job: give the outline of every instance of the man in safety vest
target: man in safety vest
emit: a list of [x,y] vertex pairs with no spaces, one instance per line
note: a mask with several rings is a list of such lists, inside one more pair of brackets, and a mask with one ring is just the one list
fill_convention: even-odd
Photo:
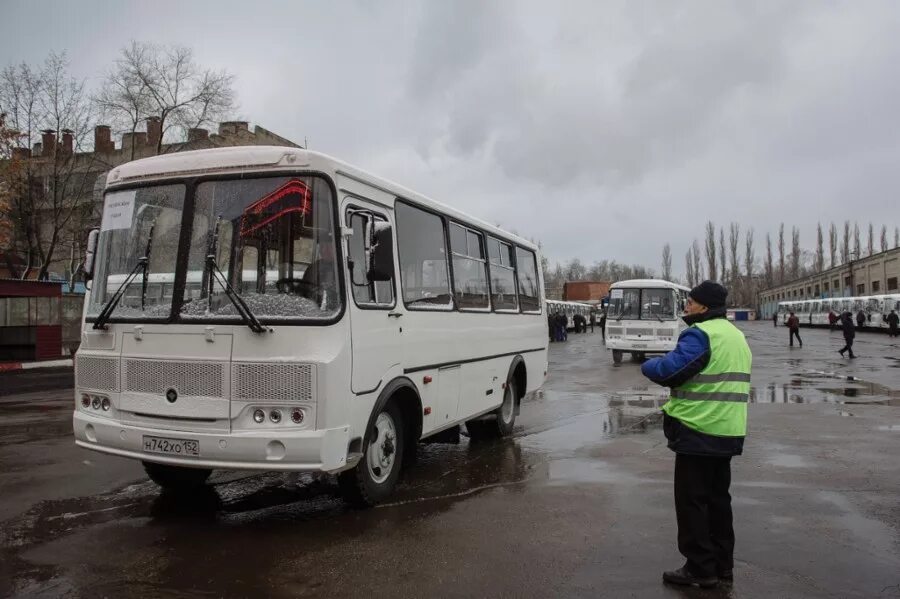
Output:
[[689,326],[680,336],[675,349],[664,356],[648,360],[642,366],[643,374],[656,383],[671,388],[670,399],[664,407],[664,431],[670,448],[676,453],[674,483],[679,550],[687,560],[682,568],[662,573],[665,582],[683,585],[715,586],[720,581],[732,581],[734,537],[729,489],[731,477],[730,463],[732,455],[741,455],[746,432],[747,408],[750,393],[751,353],[743,333],[726,319],[727,290],[716,282],[706,281],[690,291],[683,319]]

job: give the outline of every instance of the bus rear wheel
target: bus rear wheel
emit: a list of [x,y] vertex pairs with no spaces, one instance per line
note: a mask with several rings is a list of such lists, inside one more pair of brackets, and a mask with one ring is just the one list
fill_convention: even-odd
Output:
[[616,364],[621,364],[623,356],[623,352],[620,350],[612,350],[612,354],[613,362]]
[[405,447],[404,428],[402,413],[395,402],[389,401],[376,416],[365,441],[365,449],[362,457],[355,467],[339,474],[338,479],[341,494],[345,502],[356,507],[370,507],[383,501],[391,495],[399,479]]
[[151,480],[163,489],[175,491],[195,489],[204,485],[211,474],[210,469],[180,467],[144,461],[142,463],[146,473]]
[[507,437],[513,433],[516,416],[517,389],[514,381],[508,381],[505,386],[503,404],[492,413],[494,417],[482,420],[478,419],[467,421],[466,426],[470,438],[476,440]]

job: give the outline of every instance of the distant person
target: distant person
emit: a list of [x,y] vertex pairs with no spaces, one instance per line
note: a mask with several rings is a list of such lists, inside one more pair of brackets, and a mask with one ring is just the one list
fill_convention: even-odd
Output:
[[599,324],[601,331],[604,345],[606,341],[606,334],[605,327],[607,320],[607,311],[603,310],[600,317]]
[[568,315],[563,312],[560,315],[560,325],[561,329],[562,341],[567,341],[569,320]]
[[802,348],[802,341],[799,334],[800,321],[793,311],[789,313],[786,325],[789,329],[790,340],[790,347],[793,347],[794,337],[796,337],[800,347]]
[[595,333],[594,329],[596,324],[597,317],[596,316],[596,311],[591,311],[590,316],[590,321],[589,319],[591,329],[591,333]]
[[777,328],[778,314],[778,312],[774,312],[776,313],[773,313],[773,326]]
[[575,314],[573,318],[575,330],[576,333],[584,333],[586,329],[586,320],[582,314]]
[[829,326],[832,331],[835,329],[835,326],[838,320],[838,318],[836,314],[833,310],[830,310],[828,316]]
[[555,342],[555,313],[550,313],[548,309],[547,321],[549,342]]
[[886,321],[888,325],[889,335],[892,339],[900,336],[900,333],[898,333],[898,328],[900,328],[900,317],[893,308],[887,317],[886,316]]
[[642,373],[652,381],[670,389],[670,400],[663,406],[664,417],[663,428],[670,449],[676,453],[674,472],[674,491],[679,550],[687,561],[681,568],[663,573],[663,581],[676,585],[711,587],[733,578],[733,551],[735,541],[730,493],[731,458],[742,453],[747,421],[752,355],[743,333],[726,318],[727,289],[717,283],[706,281],[690,291],[682,319],[689,326],[679,336],[676,348],[664,356],[648,360],[641,367]]
[[866,316],[864,310],[859,310],[856,316],[857,327],[861,331],[864,329],[866,321]]
[[851,359],[855,358],[852,349],[853,342],[855,337],[855,330],[853,321],[853,317],[850,311],[845,311],[841,316],[841,321],[843,333],[845,340],[845,345],[839,352],[842,358],[845,352],[849,352],[849,358]]

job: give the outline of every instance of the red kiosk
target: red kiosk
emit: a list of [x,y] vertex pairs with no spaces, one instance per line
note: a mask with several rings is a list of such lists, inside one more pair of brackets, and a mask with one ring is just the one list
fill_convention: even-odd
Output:
[[4,362],[25,362],[29,361],[59,359],[62,355],[62,331],[60,313],[62,285],[58,282],[51,282],[13,279],[0,279],[0,371]]

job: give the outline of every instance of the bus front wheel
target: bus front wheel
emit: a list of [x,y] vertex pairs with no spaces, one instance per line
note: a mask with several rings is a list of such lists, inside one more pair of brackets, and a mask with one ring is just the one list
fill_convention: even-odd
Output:
[[365,449],[362,457],[355,467],[339,474],[338,479],[342,497],[348,503],[357,507],[370,507],[384,501],[393,491],[399,478],[405,441],[402,414],[395,401],[389,401],[376,416],[365,441]]
[[623,352],[620,350],[612,350],[612,354],[613,362],[616,364],[621,364],[623,356]]
[[203,486],[210,475],[212,471],[208,469],[192,468],[173,466],[144,461],[142,463],[146,473],[151,480],[159,486],[167,490],[182,490],[193,489]]

